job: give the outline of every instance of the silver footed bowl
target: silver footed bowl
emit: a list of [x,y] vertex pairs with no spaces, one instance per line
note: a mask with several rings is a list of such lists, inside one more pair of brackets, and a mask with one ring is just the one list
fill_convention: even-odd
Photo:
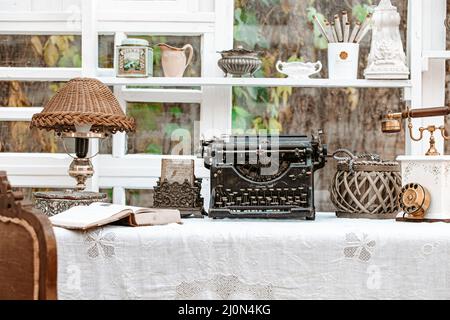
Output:
[[256,72],[261,68],[262,64],[261,60],[257,57],[243,56],[232,56],[226,57],[226,56],[218,61],[218,65],[225,74],[226,78],[229,75],[240,77],[248,75],[249,76],[253,76],[255,72]]

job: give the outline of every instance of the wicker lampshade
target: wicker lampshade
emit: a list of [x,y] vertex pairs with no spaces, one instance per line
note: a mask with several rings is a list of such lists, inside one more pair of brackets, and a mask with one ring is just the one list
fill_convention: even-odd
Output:
[[135,130],[135,119],[126,116],[122,110],[118,101],[108,87],[101,82],[95,79],[85,78],[77,78],[70,81],[54,96],[50,100],[45,106],[42,112],[33,116],[31,123],[31,128],[35,127],[40,129],[44,129],[49,131],[54,130],[57,132],[76,132],[75,125],[83,125],[92,124],[91,131],[104,133],[129,132]]

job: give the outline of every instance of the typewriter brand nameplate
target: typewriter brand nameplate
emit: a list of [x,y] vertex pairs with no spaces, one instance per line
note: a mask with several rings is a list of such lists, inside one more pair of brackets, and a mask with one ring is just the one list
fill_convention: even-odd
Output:
[[191,185],[194,183],[194,160],[183,160],[163,159],[162,162],[161,177],[162,181],[166,180],[170,183],[176,182],[182,184],[187,180]]

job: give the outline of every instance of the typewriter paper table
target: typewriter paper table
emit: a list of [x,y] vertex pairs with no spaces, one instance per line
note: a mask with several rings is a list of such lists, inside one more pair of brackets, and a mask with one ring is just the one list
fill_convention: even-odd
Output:
[[338,220],[331,214],[318,214],[317,221],[240,221],[186,220],[184,224],[159,227],[132,228],[112,226],[84,233],[55,228],[58,247],[58,289],[59,299],[374,299],[416,299],[427,298],[450,299],[450,225],[440,223],[430,224],[397,223],[393,221]]

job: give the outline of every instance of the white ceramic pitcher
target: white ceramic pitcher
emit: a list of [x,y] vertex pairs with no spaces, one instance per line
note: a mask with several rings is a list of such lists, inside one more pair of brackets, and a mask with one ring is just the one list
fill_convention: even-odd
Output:
[[[162,65],[165,77],[183,77],[185,71],[192,61],[193,55],[193,48],[191,44],[187,44],[181,48],[177,48],[166,44],[157,44],[161,48],[162,58]],[[189,56],[186,55],[186,53],[189,49]]]

